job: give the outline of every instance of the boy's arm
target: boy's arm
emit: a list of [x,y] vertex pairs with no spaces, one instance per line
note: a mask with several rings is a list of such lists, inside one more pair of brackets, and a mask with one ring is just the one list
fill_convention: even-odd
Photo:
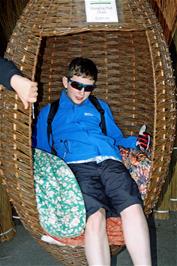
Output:
[[47,127],[47,120],[49,112],[50,106],[49,104],[42,108],[38,116],[37,121],[35,125],[35,127],[33,131],[33,147],[49,152],[51,152],[51,147],[48,142]]
[[116,124],[111,111],[108,105],[105,103],[104,107],[103,105],[105,112],[105,116],[107,132],[107,135],[115,139],[115,143],[118,147],[118,145],[122,146],[126,148],[136,148],[137,137],[136,136],[132,136],[124,137],[123,133],[122,132]]

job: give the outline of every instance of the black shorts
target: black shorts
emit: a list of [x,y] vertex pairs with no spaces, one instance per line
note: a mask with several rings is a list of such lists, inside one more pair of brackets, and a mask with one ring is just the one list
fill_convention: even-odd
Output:
[[129,172],[122,162],[110,159],[108,159],[100,163],[93,162],[73,164],[68,164],[75,176],[78,182],[82,192],[85,204],[86,210],[87,218],[101,208],[104,208],[106,211],[106,217],[115,217],[120,216],[120,212],[126,208],[132,205],[137,204],[142,204],[141,196],[139,192],[138,188],[134,180],[130,176]]

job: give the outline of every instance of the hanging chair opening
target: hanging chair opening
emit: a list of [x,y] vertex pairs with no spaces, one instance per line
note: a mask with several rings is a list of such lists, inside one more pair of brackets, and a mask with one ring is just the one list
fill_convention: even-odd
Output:
[[[62,88],[62,77],[66,75],[67,67],[70,62],[74,57],[81,56],[92,59],[96,63],[99,72],[98,75],[97,88],[94,94],[98,97],[106,100],[109,104],[113,112],[116,121],[126,135],[137,135],[141,126],[145,123],[148,127],[148,131],[152,134],[154,125],[154,95],[153,68],[151,60],[149,45],[145,31],[131,32],[107,31],[99,31],[85,32],[64,35],[60,36],[44,37],[41,40],[36,68],[36,79],[39,85],[39,94],[38,101],[36,105],[36,116],[41,107],[59,98],[60,92]],[[70,241],[67,239],[62,242],[73,245],[78,244],[83,245],[83,237]],[[116,238],[120,238],[120,246],[123,241],[121,225]],[[120,220],[112,222],[117,226],[116,222],[120,224]]]

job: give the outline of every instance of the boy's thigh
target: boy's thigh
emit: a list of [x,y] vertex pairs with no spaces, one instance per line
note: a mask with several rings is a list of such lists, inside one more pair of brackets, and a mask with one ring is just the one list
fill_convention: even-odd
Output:
[[70,169],[71,169],[75,176],[77,180],[83,195],[84,200],[87,214],[87,218],[91,215],[96,212],[100,209],[102,208],[106,210],[110,209],[109,208],[108,204],[108,200],[105,193],[104,186],[102,183],[98,169],[98,164],[95,162],[90,162],[88,163],[69,164]]
[[103,187],[103,185],[100,178],[99,173],[97,170],[97,166],[96,162],[90,162],[86,163],[82,163],[68,164],[68,165],[74,174],[79,184],[83,189],[84,193],[85,192],[91,188],[99,189]]
[[114,160],[110,160],[103,161],[101,166],[102,170],[101,179],[103,184],[105,188],[105,193],[113,207],[114,208],[116,209],[117,213],[119,213],[126,208],[134,204],[142,204],[141,196],[137,185],[135,181],[132,179],[130,174],[128,170],[124,165],[122,162]]

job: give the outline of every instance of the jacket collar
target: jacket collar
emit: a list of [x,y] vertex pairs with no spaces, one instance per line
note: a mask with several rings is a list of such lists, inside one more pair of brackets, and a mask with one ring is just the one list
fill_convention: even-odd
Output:
[[[73,102],[72,101],[68,96],[65,88],[63,89],[62,90],[60,94],[60,106],[64,106],[65,108],[68,107],[79,106],[79,105],[78,105]],[[90,100],[87,98],[82,104],[81,102],[80,106],[85,104],[86,103]]]

